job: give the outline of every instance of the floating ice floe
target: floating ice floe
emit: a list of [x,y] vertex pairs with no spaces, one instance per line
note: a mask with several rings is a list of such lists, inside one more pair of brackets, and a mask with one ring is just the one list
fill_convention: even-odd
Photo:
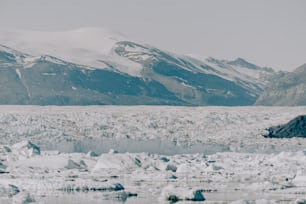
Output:
[[[252,109],[248,108],[228,109],[222,107],[184,108],[169,107],[160,109],[141,107],[137,110],[131,107],[83,108],[76,109],[71,107],[60,108],[50,107],[36,107],[26,111],[15,107],[7,114],[0,113],[0,126],[2,143],[6,146],[0,146],[0,180],[0,204],[2,198],[23,202],[21,198],[26,198],[27,193],[39,203],[43,195],[47,197],[51,194],[57,196],[70,191],[77,193],[85,193],[104,196],[109,194],[111,199],[116,198],[123,201],[129,196],[129,192],[139,195],[137,199],[147,198],[153,203],[167,203],[178,200],[189,203],[198,200],[206,199],[204,203],[229,203],[237,199],[236,204],[264,204],[279,203],[285,200],[289,203],[302,204],[304,198],[302,193],[306,192],[306,140],[302,138],[281,139],[283,140],[265,138],[260,135],[260,130],[273,125],[285,122],[294,115],[303,112],[302,108],[285,109],[281,108],[266,109],[257,107]],[[177,142],[175,148],[183,148],[185,140],[189,142],[186,148],[194,148],[195,143],[217,144],[235,147],[230,150],[216,153],[219,149],[207,153],[205,148],[199,148],[196,153],[185,154],[175,149],[168,154],[161,153],[157,147],[153,152],[141,153],[123,153],[138,147],[128,142],[142,138],[141,142],[152,137],[159,138],[166,137]],[[71,148],[74,152],[55,151],[57,146],[51,144],[71,139],[73,135],[80,135],[77,148]],[[123,149],[116,146],[116,140],[127,134],[133,138],[124,140],[124,144],[130,149]],[[115,140],[101,148],[100,143],[94,144],[97,137],[108,137]],[[25,141],[11,146],[7,144],[4,138],[8,138],[10,144],[23,139],[31,139],[32,142]],[[87,143],[83,140],[83,136],[87,138],[93,136],[93,141]],[[111,148],[119,149],[120,154],[114,151],[106,152]],[[158,128],[150,128],[150,123],[156,123]],[[158,139],[159,144],[170,144]],[[38,140],[40,147],[34,144]],[[148,145],[152,141],[146,140]],[[64,146],[68,143],[59,143]],[[223,193],[227,195],[220,198]],[[17,125],[19,130],[14,130]],[[63,137],[62,133],[68,134]]]
[[136,154],[132,154],[126,153],[124,154],[102,154],[99,158],[94,168],[93,167],[93,171],[97,171],[105,169],[128,169],[138,167],[142,166],[141,165],[141,161],[139,157],[138,159]]
[[180,201],[204,201],[206,200],[202,192],[202,190],[198,189],[188,189],[180,187],[176,187],[172,185],[167,185],[169,186],[164,187],[161,193],[160,199],[161,203],[163,201],[169,201],[170,203],[174,203]]

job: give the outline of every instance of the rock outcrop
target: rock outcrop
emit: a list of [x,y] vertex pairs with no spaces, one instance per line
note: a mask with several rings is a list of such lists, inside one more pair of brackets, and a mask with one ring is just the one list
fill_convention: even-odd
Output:
[[265,137],[272,138],[284,138],[301,137],[305,137],[306,139],[306,115],[301,115],[288,122],[287,124],[271,127],[267,129],[268,133],[269,134],[264,135]]

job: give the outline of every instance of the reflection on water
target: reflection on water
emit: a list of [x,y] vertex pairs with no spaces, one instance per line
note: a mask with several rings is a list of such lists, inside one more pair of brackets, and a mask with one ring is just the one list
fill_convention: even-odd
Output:
[[152,203],[156,203],[157,201],[152,198],[148,197],[147,198],[141,197],[132,197],[124,199],[109,194],[91,193],[79,193],[75,194],[63,194],[56,196],[48,196],[39,198],[39,203],[44,204],[102,204],[100,203],[107,204],[135,204]]
[[[39,196],[35,197],[36,202],[40,204],[134,204],[155,203],[159,203],[158,196],[149,195],[148,193],[144,192],[141,196],[135,197],[123,198],[116,196],[118,194],[106,193],[66,193],[55,195],[49,195]],[[248,192],[249,193],[238,191],[233,191],[229,192],[210,192],[205,194],[206,202],[194,202],[190,201],[180,202],[186,204],[200,204],[210,202],[208,203],[223,204],[237,200],[245,200],[250,201],[261,200],[272,201],[278,203],[293,203],[298,197],[298,195],[290,194],[274,193],[252,192],[254,193]],[[13,198],[0,198],[0,204],[11,204],[16,202],[12,202]],[[161,203],[167,203],[166,201]]]

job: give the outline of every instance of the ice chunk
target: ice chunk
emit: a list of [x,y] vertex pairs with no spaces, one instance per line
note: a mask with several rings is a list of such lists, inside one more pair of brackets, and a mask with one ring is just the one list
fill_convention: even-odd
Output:
[[116,150],[112,149],[110,149],[108,153],[111,154],[115,154],[120,153]]
[[141,161],[136,155],[127,153],[125,154],[102,154],[99,158],[93,170],[93,171],[97,171],[101,169],[123,169],[136,168],[140,166],[141,165]]
[[166,171],[170,171],[175,172],[177,171],[177,167],[176,166],[172,164],[168,164],[166,168]]
[[136,193],[132,193],[124,191],[119,191],[121,192],[116,193],[115,198],[122,202],[124,202],[130,197],[136,197],[139,195]]
[[162,160],[164,162],[169,162],[170,160],[166,157],[161,157],[160,160]]
[[306,204],[306,199],[298,199],[294,202],[297,204]]
[[196,201],[204,201],[205,199],[205,198],[201,190],[195,190],[193,193],[193,199],[191,200]]
[[10,197],[15,195],[19,193],[20,191],[18,187],[14,185],[10,184],[8,185],[4,185],[0,184],[0,196],[8,196]]
[[116,191],[124,190],[125,189],[122,184],[118,183],[117,183],[113,185],[113,190]]
[[0,161],[0,174],[5,173],[7,173],[6,168],[8,167],[5,165]]
[[8,153],[12,152],[10,148],[7,146],[3,146],[3,150]]
[[99,155],[93,151],[89,151],[87,154],[87,156],[92,157],[98,157]]
[[185,200],[186,201],[205,201],[205,198],[202,192],[202,190],[196,189],[197,190],[191,189],[187,189],[180,187],[176,187],[172,185],[167,185],[162,191],[161,196],[161,200],[159,201],[165,201],[163,200],[169,201],[172,203]]
[[69,158],[67,166],[65,166],[65,168],[70,169],[85,169],[86,171],[87,167],[86,163],[82,160],[81,159],[79,163],[78,163],[70,159]]
[[39,147],[31,142],[29,141],[23,141],[18,143],[17,143],[12,146],[12,149],[13,153],[21,156],[30,157],[36,155],[40,155],[40,147]]
[[13,202],[11,203],[16,204],[25,204],[34,203],[35,201],[35,199],[28,193],[21,193],[13,197]]

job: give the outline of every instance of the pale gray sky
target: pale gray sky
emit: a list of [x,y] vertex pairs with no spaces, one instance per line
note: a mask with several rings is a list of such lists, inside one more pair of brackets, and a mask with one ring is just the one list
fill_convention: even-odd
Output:
[[183,54],[195,54],[223,59],[233,59],[237,57],[241,57],[261,66],[270,66],[278,69],[291,70],[306,62],[306,0],[19,0],[18,0],[0,0],[0,28],[26,29],[31,30],[65,30],[91,26],[107,28],[125,34],[133,39],[137,39],[167,50]]

